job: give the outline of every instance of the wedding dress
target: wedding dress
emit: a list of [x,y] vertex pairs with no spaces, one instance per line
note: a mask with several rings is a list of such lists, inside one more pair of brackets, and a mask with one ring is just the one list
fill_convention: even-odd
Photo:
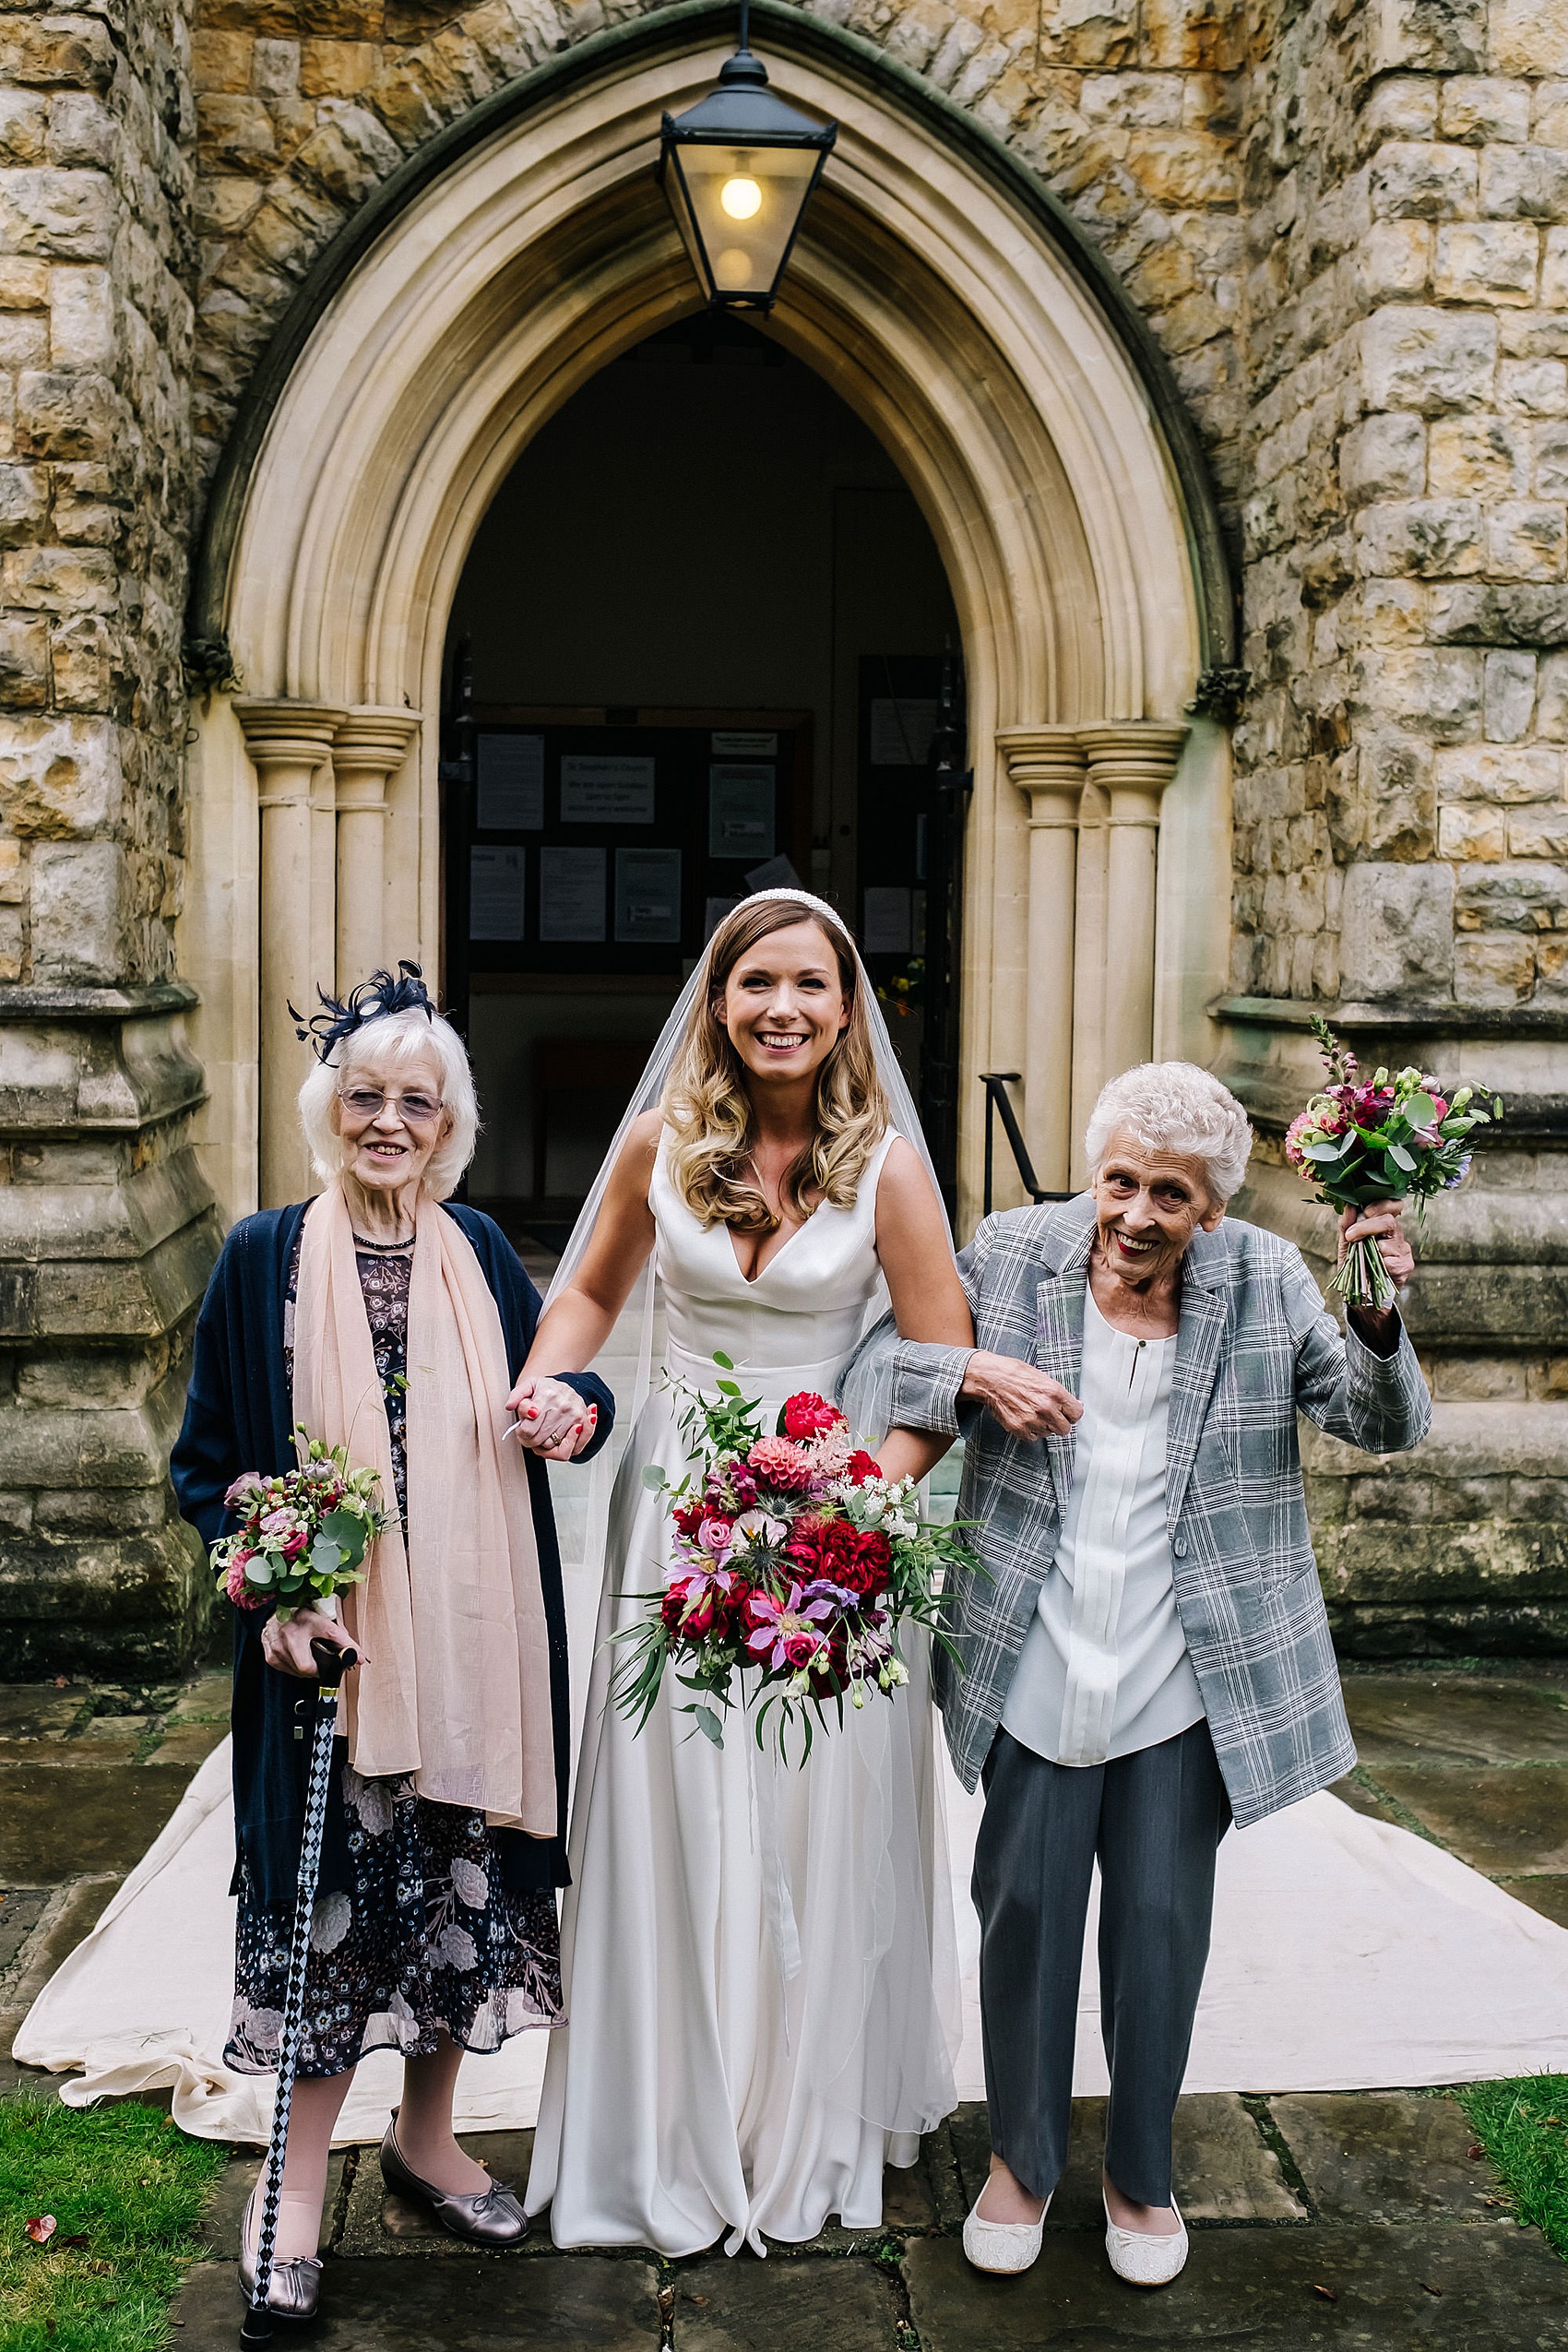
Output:
[[604,1584],[576,1804],[562,1945],[569,2025],[552,2036],[528,2196],[530,2212],[549,2206],[558,2245],[645,2244],[675,2257],[712,2245],[809,2240],[835,2213],[854,2228],[880,2226],[884,2164],[912,2164],[921,2134],[952,2108],[959,2022],[950,1891],[937,1792],[927,1655],[912,1654],[909,1688],[820,1727],[802,1767],[798,1732],[786,1762],[737,1705],[717,1748],[679,1708],[691,1695],[669,1674],[647,1726],[637,1734],[609,1695],[620,1651],[609,1639],[664,1587],[670,1520],[642,1472],[657,1463],[673,1483],[689,1468],[676,1383],[713,1393],[716,1351],[729,1357],[744,1396],[761,1398],[767,1430],[787,1396],[806,1389],[829,1396],[881,1278],[873,1239],[877,1180],[896,1136],[889,1133],[868,1164],[852,1209],[822,1204],[749,1281],[725,1224],[704,1228],[671,1182],[662,1143],[649,1191],[668,1335],[663,1370],[633,1429],[611,1501]]

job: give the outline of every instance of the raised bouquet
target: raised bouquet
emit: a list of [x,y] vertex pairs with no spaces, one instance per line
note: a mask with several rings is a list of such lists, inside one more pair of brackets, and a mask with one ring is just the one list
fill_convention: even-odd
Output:
[[211,1546],[211,1560],[220,1588],[237,1607],[255,1610],[275,1601],[279,1619],[285,1621],[298,1608],[316,1607],[334,1616],[337,1593],[363,1579],[362,1562],[373,1539],[386,1524],[375,1470],[350,1467],[346,1446],[329,1447],[297,1425],[293,1434],[300,1459],[297,1468],[275,1475],[244,1472],[226,1491],[225,1504],[239,1516],[239,1526]]
[[[1318,1187],[1317,1199],[1336,1210],[1410,1196],[1423,1207],[1427,1197],[1460,1184],[1470,1167],[1472,1133],[1503,1115],[1502,1099],[1491,1095],[1489,1110],[1477,1097],[1491,1091],[1466,1086],[1444,1097],[1436,1080],[1409,1066],[1391,1075],[1383,1066],[1365,1080],[1356,1061],[1321,1016],[1313,1021],[1330,1081],[1289,1126],[1283,1147],[1289,1167]],[[1353,1306],[1380,1312],[1393,1302],[1396,1289],[1374,1242],[1364,1237],[1352,1244],[1329,1286]]]
[[[827,1703],[863,1708],[870,1692],[888,1696],[909,1678],[898,1647],[901,1630],[913,1626],[942,1641],[938,1581],[944,1568],[979,1566],[955,1529],[922,1516],[914,1479],[888,1480],[869,1454],[854,1447],[844,1415],[821,1396],[804,1392],[786,1400],[773,1433],[762,1431],[761,1407],[724,1376],[714,1404],[691,1392],[683,1421],[694,1468],[675,1485],[656,1464],[644,1468],[645,1483],[663,1494],[675,1527],[665,1590],[636,1596],[649,1604],[644,1617],[614,1637],[627,1646],[613,1683],[616,1703],[640,1731],[654,1708],[667,1667],[694,1695],[680,1708],[715,1745],[723,1746],[722,1708],[754,1705],[754,1728],[760,1747],[770,1709],[782,1754],[791,1721],[803,1726],[802,1763]],[[728,1357],[715,1355],[722,1374],[734,1370]]]

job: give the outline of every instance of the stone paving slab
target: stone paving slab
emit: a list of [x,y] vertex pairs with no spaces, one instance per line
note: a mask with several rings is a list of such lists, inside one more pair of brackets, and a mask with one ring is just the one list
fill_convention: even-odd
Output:
[[1514,1897],[1562,1927],[1568,1928],[1568,1873],[1503,1877],[1497,1882]]
[[1537,1871],[1557,1874],[1568,1871],[1568,1769],[1551,1764],[1527,1764],[1485,1773],[1450,1768],[1393,1765],[1379,1767],[1375,1776],[1381,1785],[1412,1811],[1439,1839],[1476,1869],[1489,1875],[1514,1875]]
[[127,1874],[166,1822],[189,1782],[194,1767],[153,1762],[137,1767],[101,1756],[72,1758],[73,1741],[59,1749],[50,1763],[0,1764],[0,1883],[53,1887],[80,1874],[113,1870]]
[[1469,2221],[1496,2221],[1502,2215],[1499,2185],[1488,2163],[1468,2154],[1476,2143],[1468,2120],[1454,2100],[1406,2092],[1277,2094],[1267,2103],[1319,2214],[1329,2219],[1411,2219],[1445,2215]]
[[929,2239],[911,2243],[903,2260],[911,2315],[924,2352],[1097,2352],[1124,2346],[1235,2347],[1235,2352],[1308,2352],[1308,2347],[1356,2347],[1364,2352],[1549,2352],[1568,2344],[1568,2308],[1562,2264],[1535,2232],[1429,2224],[1198,2230],[1184,2274],[1167,2289],[1142,2291],[1117,2279],[1105,2258],[1102,2231],[1050,2234],[1035,2269],[1017,2280],[984,2279],[969,2269],[956,2239]]
[[[320,2321],[297,2339],[325,2352],[564,2352],[566,2346],[591,2346],[594,2352],[659,2352],[660,2316],[654,2267],[645,2261],[572,2256],[547,2263],[471,2255],[464,2267],[374,2260],[325,2266]],[[207,2262],[193,2266],[173,2308],[174,2343],[181,2352],[234,2352],[244,2306],[237,2272],[229,2263]],[[274,2341],[286,2344],[294,2339],[280,2330]]]
[[90,1694],[83,1688],[57,1690],[51,1685],[0,1684],[0,1755],[7,1752],[11,1744],[60,1740],[74,1724]]
[[1376,1770],[1384,1764],[1504,1764],[1534,1761],[1568,1761],[1568,1705],[1558,1692],[1505,1679],[1447,1676],[1442,1679],[1355,1674],[1345,1679],[1346,1708],[1362,1763]]
[[0,1889],[0,1973],[4,1972],[16,1958],[24,1941],[37,1924],[48,1899],[47,1891],[41,1889]]
[[[1304,2210],[1287,2184],[1278,2157],[1239,2097],[1231,2093],[1184,2096],[1178,2103],[1173,2135],[1173,2172],[1177,2200],[1185,2217],[1194,2221],[1277,2221],[1304,2219]],[[1066,2169],[1052,2197],[1047,2226],[1062,2231],[1104,2227],[1101,2179],[1107,2100],[1099,2097],[1075,2099]],[[965,2104],[956,2110],[950,2126],[963,2183],[966,2213],[978,2196],[989,2170],[990,2139],[984,2106]]]
[[897,2340],[892,2281],[873,2261],[800,2257],[781,2263],[742,2252],[731,2260],[723,2256],[680,2268],[673,2289],[673,2352],[897,2352]]

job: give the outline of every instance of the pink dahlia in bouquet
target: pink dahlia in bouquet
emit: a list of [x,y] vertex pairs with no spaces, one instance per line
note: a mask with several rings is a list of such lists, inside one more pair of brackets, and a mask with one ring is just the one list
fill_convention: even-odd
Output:
[[279,1618],[285,1621],[299,1608],[315,1606],[334,1615],[337,1592],[363,1579],[362,1562],[372,1540],[386,1524],[375,1470],[350,1468],[346,1446],[329,1447],[297,1425],[293,1433],[300,1460],[297,1468],[280,1474],[242,1473],[227,1490],[224,1503],[240,1520],[236,1528],[211,1546],[211,1561],[221,1589],[237,1607],[255,1610],[275,1601]]
[[[722,1378],[715,1404],[694,1395],[683,1420],[694,1469],[677,1485],[655,1464],[644,1468],[645,1482],[664,1495],[674,1527],[664,1592],[644,1595],[646,1613],[614,1638],[626,1645],[613,1685],[616,1703],[640,1731],[652,1711],[668,1668],[694,1696],[680,1708],[715,1745],[723,1745],[722,1708],[753,1705],[759,1746],[770,1709],[782,1754],[788,1728],[798,1716],[803,1726],[802,1762],[826,1703],[862,1708],[871,1692],[888,1696],[909,1678],[898,1647],[901,1629],[916,1627],[940,1640],[940,1580],[945,1568],[979,1566],[956,1531],[922,1515],[913,1479],[888,1480],[870,1454],[855,1447],[839,1408],[810,1392],[789,1397],[771,1433],[762,1431],[759,1403],[746,1401],[734,1380]],[[714,1360],[727,1375],[734,1366],[721,1354]]]
[[[1319,1202],[1337,1210],[1389,1199],[1416,1198],[1420,1210],[1431,1194],[1458,1186],[1469,1169],[1472,1154],[1468,1140],[1476,1129],[1502,1118],[1504,1105],[1487,1089],[1463,1086],[1450,1095],[1413,1066],[1392,1075],[1381,1066],[1369,1078],[1321,1016],[1313,1021],[1330,1081],[1289,1127],[1284,1146],[1287,1161],[1297,1173],[1316,1185]],[[1353,1306],[1380,1311],[1391,1304],[1396,1291],[1374,1243],[1364,1238],[1353,1242],[1329,1286]],[[1490,1096],[1490,1110],[1477,1098]]]

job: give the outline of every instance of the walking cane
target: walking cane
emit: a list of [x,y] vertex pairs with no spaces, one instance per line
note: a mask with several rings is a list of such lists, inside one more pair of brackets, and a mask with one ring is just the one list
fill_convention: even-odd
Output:
[[240,2334],[241,2346],[251,2346],[270,2343],[274,2330],[268,2302],[292,2092],[303,2028],[305,1978],[313,1912],[317,1884],[340,1681],[345,1671],[357,1663],[357,1653],[317,1638],[310,1644],[317,1670],[316,1714],[310,1764],[295,1913],[281,2025],[274,2115],[267,2161],[254,2287]]

